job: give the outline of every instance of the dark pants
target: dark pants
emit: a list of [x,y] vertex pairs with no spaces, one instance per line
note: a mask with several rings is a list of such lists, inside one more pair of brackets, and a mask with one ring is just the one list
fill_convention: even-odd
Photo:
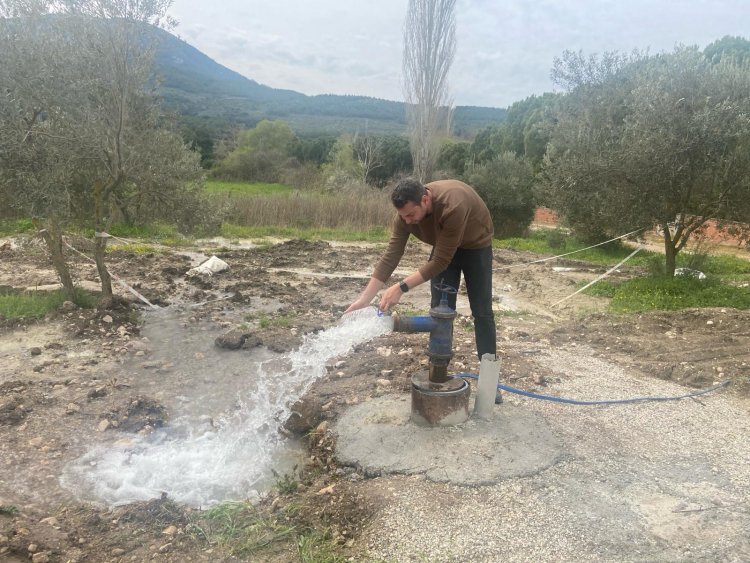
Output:
[[[496,330],[492,305],[492,270],[493,258],[491,246],[480,249],[458,249],[447,269],[431,280],[431,306],[435,308],[439,304],[442,293],[434,288],[438,284],[443,283],[458,289],[462,271],[464,278],[471,310],[474,320],[476,346],[480,361],[484,354],[491,354],[496,355]],[[456,306],[456,294],[448,294],[448,305],[455,310]]]

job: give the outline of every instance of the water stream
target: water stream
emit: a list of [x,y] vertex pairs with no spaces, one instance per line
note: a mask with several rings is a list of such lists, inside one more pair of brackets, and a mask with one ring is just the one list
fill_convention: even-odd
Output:
[[[173,355],[178,377],[174,386],[166,387],[171,397],[160,397],[174,414],[169,425],[146,436],[128,435],[113,444],[95,446],[80,458],[66,467],[60,483],[80,498],[115,505],[155,498],[166,492],[173,500],[195,506],[208,506],[224,500],[253,498],[268,485],[271,468],[279,468],[294,451],[294,445],[278,432],[290,414],[290,408],[326,370],[325,366],[330,359],[350,352],[354,346],[392,330],[391,318],[377,316],[372,308],[345,317],[336,326],[306,337],[297,350],[280,356],[265,350],[252,354],[219,353],[211,349],[213,339],[198,330],[181,335],[178,343],[165,346]],[[152,329],[165,331],[176,318],[168,313],[152,322]],[[193,361],[180,365],[180,359],[202,358],[200,367]],[[163,388],[158,380],[153,382],[155,390]]]

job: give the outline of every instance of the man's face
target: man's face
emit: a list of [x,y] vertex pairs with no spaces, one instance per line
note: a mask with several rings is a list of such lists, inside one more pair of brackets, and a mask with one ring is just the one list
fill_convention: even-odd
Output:
[[427,215],[427,200],[428,196],[424,195],[418,204],[412,202],[408,202],[401,208],[396,210],[401,218],[407,225],[413,224],[417,224]]

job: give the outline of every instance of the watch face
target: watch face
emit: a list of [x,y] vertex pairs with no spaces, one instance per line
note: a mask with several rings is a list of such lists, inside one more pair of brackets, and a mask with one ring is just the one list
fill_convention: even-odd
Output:
[[409,288],[407,284],[406,283],[402,281],[399,285],[403,293],[408,292]]

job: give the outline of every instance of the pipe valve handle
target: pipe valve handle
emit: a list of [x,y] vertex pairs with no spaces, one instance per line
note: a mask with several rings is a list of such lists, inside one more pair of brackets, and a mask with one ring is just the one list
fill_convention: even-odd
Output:
[[445,283],[440,282],[442,283],[438,283],[434,286],[436,290],[444,293],[445,294],[455,294],[457,293],[457,289]]

